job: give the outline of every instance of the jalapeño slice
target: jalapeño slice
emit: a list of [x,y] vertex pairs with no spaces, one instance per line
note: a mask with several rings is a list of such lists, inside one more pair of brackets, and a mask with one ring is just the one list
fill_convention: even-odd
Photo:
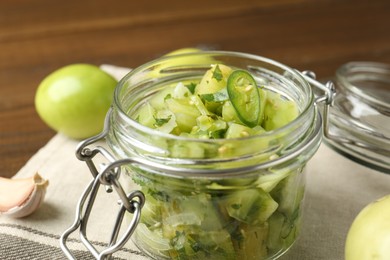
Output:
[[237,70],[232,72],[228,79],[227,84],[227,91],[231,102],[240,120],[249,127],[257,126],[260,118],[260,96],[258,88],[254,79],[249,72],[242,70]]

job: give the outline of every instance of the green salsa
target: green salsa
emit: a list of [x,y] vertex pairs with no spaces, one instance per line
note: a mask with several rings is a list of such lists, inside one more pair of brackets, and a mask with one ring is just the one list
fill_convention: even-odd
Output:
[[[138,169],[138,174],[133,175],[133,180],[140,185],[146,196],[146,203],[142,211],[141,221],[135,233],[135,242],[141,248],[145,248],[150,255],[157,258],[185,259],[266,259],[289,247],[297,237],[303,188],[299,170],[282,169],[266,171],[253,178],[210,180],[196,181],[163,177]],[[170,85],[150,97],[130,116],[139,123],[165,133],[193,139],[239,139],[262,134],[284,126],[296,118],[299,113],[297,106],[294,102],[269,89],[265,86],[259,85],[248,71],[235,70],[221,63],[213,66],[197,81],[188,80]],[[188,147],[174,146],[170,148],[171,157],[210,158],[210,151],[205,147],[189,143]],[[218,150],[212,156],[218,158],[223,157],[227,152],[247,149],[237,142]],[[269,143],[253,143],[254,146],[267,146]]]
[[214,66],[204,74],[200,82],[180,82],[155,95],[136,112],[133,118],[141,124],[163,132],[193,138],[235,138],[258,134],[265,131],[269,131],[281,127],[296,118],[299,113],[295,103],[291,100],[287,100],[277,93],[267,89],[263,86],[258,86],[249,72],[242,70],[234,70],[224,65],[219,64]]

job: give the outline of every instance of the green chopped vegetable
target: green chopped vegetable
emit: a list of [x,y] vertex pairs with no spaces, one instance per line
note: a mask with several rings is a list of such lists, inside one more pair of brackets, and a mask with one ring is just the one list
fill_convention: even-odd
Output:
[[284,99],[281,95],[273,92],[268,92],[266,102],[264,109],[264,120],[263,124],[264,128],[268,131],[276,129],[281,127],[285,125],[295,119],[298,115],[298,111],[296,105],[293,101]]
[[[259,87],[251,74],[243,70],[234,70],[222,64],[212,66],[203,76],[201,80],[197,83],[193,80],[184,83],[180,82],[175,85],[171,85],[155,94],[135,113],[134,117],[140,124],[166,132],[178,135],[189,134],[188,137],[213,139],[220,138],[237,138],[257,135],[262,132],[247,130],[238,135],[232,134],[234,128],[260,128],[266,131],[270,131],[286,125],[298,116],[298,110],[294,101],[285,98],[278,94],[267,89],[263,86]],[[225,127],[216,126],[215,124],[220,124],[225,121]],[[233,123],[233,128],[229,130]]]
[[248,126],[251,127],[257,126],[260,118],[260,103],[261,101],[257,85],[255,81],[251,75],[246,71],[240,70],[236,70],[229,76],[227,84],[227,91],[229,95],[230,100],[234,107],[240,120]]
[[275,202],[269,194],[265,192],[261,189],[251,189],[247,190],[243,190],[237,191],[228,195],[225,201],[225,207],[230,217],[251,225],[260,225],[267,221],[267,220],[273,213],[278,207],[278,203]]

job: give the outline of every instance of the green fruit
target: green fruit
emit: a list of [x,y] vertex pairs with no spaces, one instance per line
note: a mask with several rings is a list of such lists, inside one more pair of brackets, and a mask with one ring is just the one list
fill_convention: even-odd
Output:
[[215,61],[210,57],[206,56],[202,56],[192,55],[186,56],[186,54],[198,54],[202,53],[202,49],[192,48],[181,48],[183,49],[178,49],[168,53],[163,56],[166,57],[170,57],[169,61],[168,61],[160,66],[159,69],[173,68],[178,67],[184,66],[186,67],[190,66],[199,65],[203,66],[213,64]]
[[167,56],[178,55],[183,54],[197,52],[203,51],[201,49],[189,47],[185,47],[187,48],[181,48],[170,52],[164,55]]
[[353,222],[347,236],[345,250],[345,260],[384,260],[390,259],[390,195],[388,195],[366,206],[358,215]]
[[163,67],[165,68],[169,67],[184,66],[199,64],[209,64],[212,62],[209,58],[200,56],[201,57],[195,56],[183,57],[180,55],[189,54],[193,54],[202,52],[202,50],[195,48],[181,48],[168,53],[163,56],[165,57],[170,56],[170,58],[169,62],[165,63]]
[[104,119],[113,99],[113,93],[117,83],[115,79],[108,74],[101,70],[97,66],[86,64],[72,64],[59,69],[48,75],[40,84],[37,90],[35,98],[35,106],[38,113],[42,120],[53,129],[69,137],[76,139],[82,139],[90,137],[97,134],[102,131],[104,123]]

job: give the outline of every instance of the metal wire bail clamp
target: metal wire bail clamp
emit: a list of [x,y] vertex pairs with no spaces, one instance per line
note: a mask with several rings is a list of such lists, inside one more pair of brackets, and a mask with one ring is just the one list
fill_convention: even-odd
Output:
[[[80,161],[85,161],[93,176],[93,178],[83,192],[78,202],[74,222],[62,235],[60,239],[61,248],[68,259],[76,259],[66,243],[69,236],[74,232],[79,229],[80,237],[81,241],[96,259],[110,259],[113,253],[121,249],[130,238],[134,231],[140,219],[141,214],[141,210],[145,202],[144,194],[140,191],[136,190],[126,194],[119,181],[120,171],[120,166],[134,162],[130,159],[122,160],[116,160],[105,148],[98,146],[92,149],[88,148],[88,146],[102,139],[104,139],[108,132],[109,126],[108,121],[111,113],[111,109],[107,114],[105,121],[105,126],[103,132],[80,143],[76,150],[76,156]],[[108,247],[100,252],[96,249],[88,239],[86,229],[92,208],[96,198],[99,189],[102,184],[106,187],[106,192],[112,192],[114,189],[120,198],[120,205]],[[119,232],[121,228],[125,212],[133,214],[132,219],[121,238],[118,240]],[[99,172],[92,159],[98,154],[100,154],[109,161],[109,164],[103,166]]]
[[316,80],[316,76],[314,72],[310,71],[303,71],[302,73],[305,79],[310,85],[315,87],[321,90],[325,95],[315,97],[315,104],[323,103],[323,110],[322,114],[323,120],[323,136],[327,138],[327,139],[338,140],[341,142],[346,142],[343,138],[331,134],[330,131],[330,118],[329,120],[330,115],[329,111],[331,106],[333,106],[334,101],[336,93],[335,86],[332,81],[328,81],[324,84]]

